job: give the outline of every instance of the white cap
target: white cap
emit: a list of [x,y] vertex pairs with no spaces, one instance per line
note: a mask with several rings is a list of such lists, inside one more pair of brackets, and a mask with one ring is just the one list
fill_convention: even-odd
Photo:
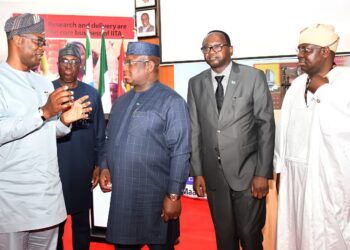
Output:
[[323,47],[329,47],[332,51],[336,52],[339,40],[339,36],[335,33],[334,27],[332,25],[324,24],[315,24],[311,26],[306,28],[300,31],[299,45],[304,43],[317,45]]

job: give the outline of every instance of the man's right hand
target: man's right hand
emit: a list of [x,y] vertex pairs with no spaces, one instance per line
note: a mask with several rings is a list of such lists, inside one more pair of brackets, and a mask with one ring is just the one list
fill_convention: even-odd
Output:
[[206,191],[206,186],[205,181],[203,176],[195,176],[194,179],[193,187],[198,197],[203,197],[205,196],[207,192]]
[[74,100],[74,99],[72,91],[68,91],[68,86],[63,86],[59,88],[58,88],[50,94],[46,103],[42,108],[45,119],[49,119],[54,116],[61,112],[63,112],[71,107]]
[[111,180],[110,173],[108,169],[103,169],[100,174],[99,181],[100,187],[103,192],[110,192],[112,189],[112,185]]

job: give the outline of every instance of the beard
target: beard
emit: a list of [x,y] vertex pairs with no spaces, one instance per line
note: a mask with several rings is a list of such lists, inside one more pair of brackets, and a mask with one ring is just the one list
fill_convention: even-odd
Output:
[[41,56],[42,58],[43,53],[33,52],[31,56],[27,56],[23,58],[22,58],[21,62],[30,69],[33,70],[37,69],[40,65],[41,61]]

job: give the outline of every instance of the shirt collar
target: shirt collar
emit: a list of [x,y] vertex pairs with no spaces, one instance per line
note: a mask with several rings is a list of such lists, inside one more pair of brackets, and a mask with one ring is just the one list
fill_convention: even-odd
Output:
[[232,68],[232,64],[233,65],[232,61],[231,61],[224,70],[223,72],[219,73],[217,73],[213,70],[211,70],[212,79],[214,79],[216,75],[217,76],[222,76],[222,75],[226,77],[224,78],[225,80],[228,79],[229,76]]

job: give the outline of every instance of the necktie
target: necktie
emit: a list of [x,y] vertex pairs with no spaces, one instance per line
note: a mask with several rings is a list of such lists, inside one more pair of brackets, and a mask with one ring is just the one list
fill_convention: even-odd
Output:
[[215,94],[217,104],[218,112],[220,113],[223,104],[224,98],[224,89],[222,83],[221,83],[224,77],[225,76],[215,76],[215,78],[218,84],[217,87]]

